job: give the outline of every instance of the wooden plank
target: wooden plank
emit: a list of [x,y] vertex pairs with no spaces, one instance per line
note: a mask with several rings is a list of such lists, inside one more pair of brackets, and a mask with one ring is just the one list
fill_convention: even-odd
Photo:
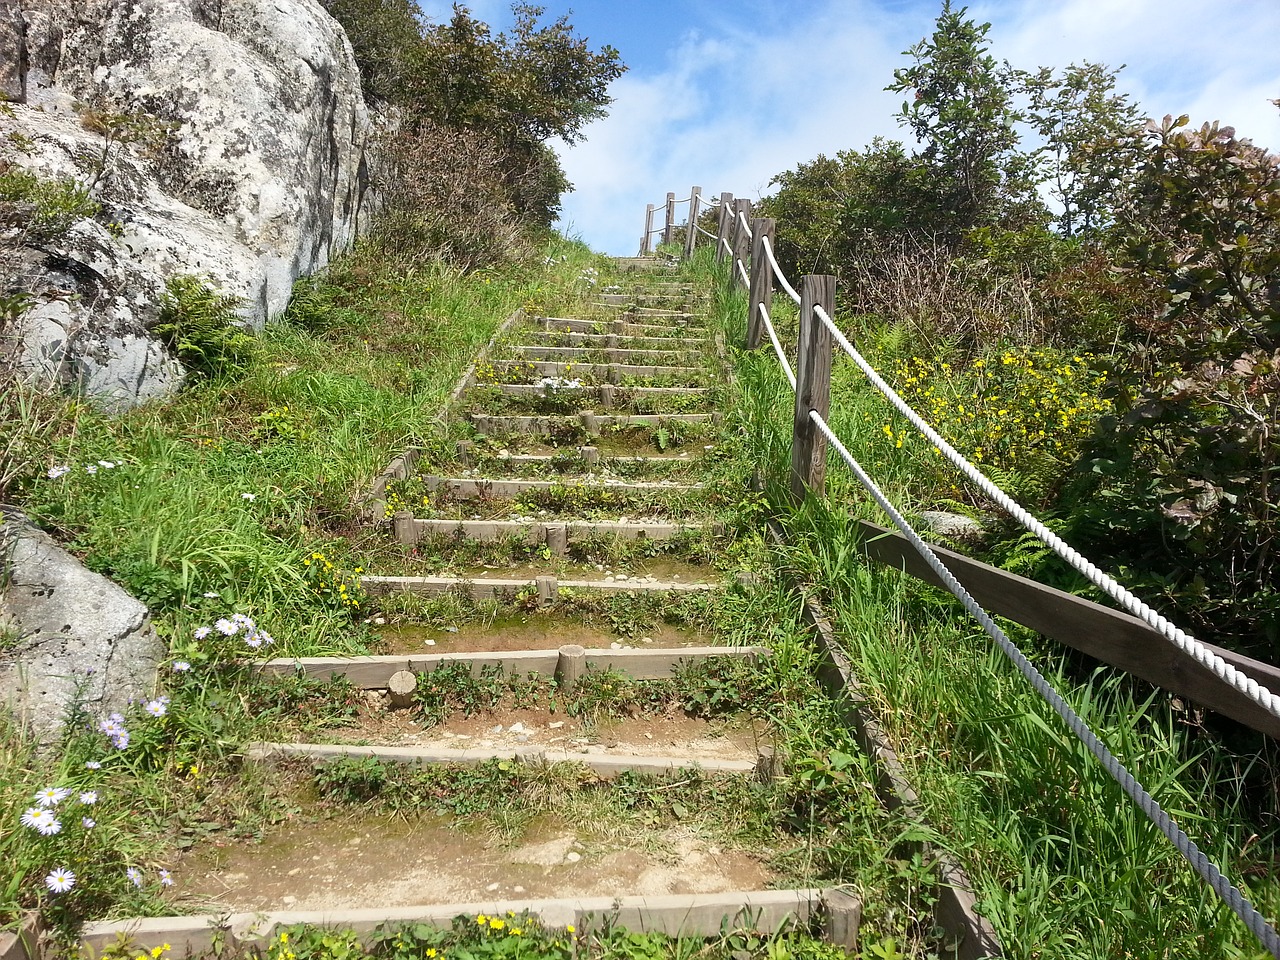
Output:
[[[547,524],[516,521],[492,521],[413,519],[413,535],[415,541],[427,536],[460,536],[470,540],[491,541],[513,536],[521,536],[533,543],[545,541]],[[708,531],[716,536],[723,535],[723,524],[689,524],[641,522],[597,521],[593,522],[575,522],[565,524],[570,541],[592,536],[611,536],[623,540],[651,539],[662,540],[670,539],[690,533]]]
[[[1273,738],[1280,738],[1280,720],[1186,655],[1140,619],[972,559],[942,547],[931,545],[945,565],[982,607],[1209,709],[1219,712]],[[857,525],[862,550],[872,559],[942,588],[942,583],[905,538],[885,527],[863,521]],[[1280,689],[1280,668],[1205,644],[1217,654],[1274,692]]]
[[534,416],[473,414],[470,419],[476,430],[485,435],[517,433],[527,435],[552,435],[579,426],[590,436],[597,436],[605,429],[625,429],[635,427],[660,427],[667,423],[704,424],[714,422],[715,414],[699,414],[648,414],[592,415],[591,420],[584,420],[582,415],[552,415]]
[[[659,365],[668,364],[679,365],[690,360],[696,360],[699,355],[697,351],[665,349],[624,348],[569,346],[516,345],[515,349],[524,356],[531,359],[548,360],[564,359],[571,361],[623,363],[650,363]],[[601,360],[591,359],[593,354]]]
[[[448,577],[438,576],[367,576],[360,578],[360,587],[371,595],[380,596],[400,592],[408,592],[431,595],[453,592],[469,595],[477,599],[513,597],[522,589],[538,587],[537,578],[521,579]],[[580,591],[590,590],[619,593],[626,592],[698,592],[719,589],[723,584],[713,582],[679,581],[628,581],[582,580],[557,580],[558,587]]]
[[572,488],[575,492],[583,489],[602,490],[624,494],[666,493],[683,494],[703,492],[706,488],[703,484],[686,485],[656,482],[605,482],[593,479],[577,478],[567,478],[563,480],[547,480],[450,478],[438,480],[438,484],[445,486],[450,497],[458,499],[487,498],[511,498],[527,492]]
[[706,371],[702,367],[595,363],[568,363],[552,361],[523,361],[504,360],[492,362],[492,367],[497,370],[513,370],[519,374],[539,376],[589,375],[609,379],[611,374],[620,377],[628,376],[641,377],[676,377],[687,376],[697,378],[704,376]]

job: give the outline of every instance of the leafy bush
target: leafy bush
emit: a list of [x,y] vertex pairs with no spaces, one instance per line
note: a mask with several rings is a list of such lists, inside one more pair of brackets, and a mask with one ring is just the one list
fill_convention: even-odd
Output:
[[216,294],[205,281],[191,275],[177,275],[168,280],[166,293],[161,302],[159,318],[150,331],[171,350],[195,378],[199,379],[244,372],[252,357],[255,340],[245,329],[235,311],[239,303],[238,297]]
[[19,228],[18,246],[24,243],[46,244],[60,242],[75,223],[95,216],[100,210],[98,203],[92,199],[87,188],[71,179],[46,179],[19,167],[12,166],[0,170],[0,223],[6,222]]

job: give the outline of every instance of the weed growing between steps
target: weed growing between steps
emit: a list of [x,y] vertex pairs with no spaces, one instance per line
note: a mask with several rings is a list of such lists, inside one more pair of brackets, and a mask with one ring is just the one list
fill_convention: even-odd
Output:
[[[991,919],[1009,956],[1256,956],[1257,943],[1077,743],[956,604],[925,586],[862,560],[851,530],[854,519],[885,520],[835,458],[831,457],[825,503],[810,501],[798,512],[779,508],[792,542],[780,560],[821,594],[873,708],[916,789],[926,824],[904,824],[904,836],[920,834],[954,854],[976,886],[982,913]],[[1047,676],[1207,853],[1225,867],[1265,915],[1280,916],[1280,889],[1273,880],[1278,852],[1272,751],[1255,745],[1236,752],[1183,705],[1107,668],[1094,669],[1052,644],[1014,628],[1012,634]],[[953,506],[944,500],[919,501],[920,492],[939,490],[931,451],[885,436],[885,404],[839,354],[834,362],[831,424],[892,500],[907,511]],[[755,354],[735,353],[735,423],[773,503],[786,503],[794,397],[767,345]],[[869,905],[901,897],[914,860],[892,869],[867,871]],[[732,345],[744,337],[746,303],[741,293],[721,294],[716,315]],[[873,363],[886,370],[898,361],[892,335],[873,331],[859,343]],[[897,917],[871,914],[867,929],[903,940]],[[794,356],[794,328],[784,321],[779,330]]]

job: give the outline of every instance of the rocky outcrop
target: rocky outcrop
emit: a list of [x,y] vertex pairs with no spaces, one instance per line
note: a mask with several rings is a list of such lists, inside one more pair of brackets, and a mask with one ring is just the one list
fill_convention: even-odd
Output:
[[0,645],[0,700],[45,742],[57,735],[71,707],[78,706],[101,717],[153,692],[158,664],[167,652],[151,624],[146,607],[109,580],[90,571],[17,512],[7,507],[0,511]]
[[294,280],[323,266],[358,233],[368,185],[366,147],[370,125],[350,44],[318,0],[45,0],[0,1],[0,92],[17,101],[0,110],[0,165],[6,162],[89,186],[101,210],[50,237],[33,237],[22,221],[0,223],[0,239],[14,249],[0,296],[21,288],[36,294],[36,304],[7,335],[9,351],[29,373],[77,386],[117,408],[172,391],[181,381],[181,370],[148,335],[167,278],[179,273],[206,277],[215,290],[240,297],[244,321],[256,327],[284,309]]

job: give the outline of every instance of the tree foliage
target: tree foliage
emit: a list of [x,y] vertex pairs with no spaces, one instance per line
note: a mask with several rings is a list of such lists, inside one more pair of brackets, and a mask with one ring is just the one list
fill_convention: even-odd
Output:
[[[608,87],[624,70],[618,52],[608,45],[596,50],[575,33],[568,15],[543,23],[545,8],[525,3],[513,4],[514,28],[496,35],[463,4],[455,4],[450,20],[438,24],[425,20],[411,0],[324,0],[351,39],[367,93],[394,118],[383,158],[390,182],[385,191],[387,220],[418,239],[439,238],[439,253],[472,265],[481,249],[497,257],[502,245],[475,244],[480,232],[495,219],[467,205],[450,208],[432,206],[467,192],[495,204],[503,227],[496,235],[507,237],[512,223],[526,232],[548,229],[558,214],[562,193],[571,188],[548,141],[556,137],[572,144],[588,123],[604,114],[609,103]],[[449,168],[448,155],[421,156],[416,150],[457,151],[454,176],[479,178],[445,188],[434,172]],[[432,172],[421,185],[407,182],[424,171]],[[414,215],[424,218],[415,230],[409,228]],[[457,235],[441,237],[454,221]]]

